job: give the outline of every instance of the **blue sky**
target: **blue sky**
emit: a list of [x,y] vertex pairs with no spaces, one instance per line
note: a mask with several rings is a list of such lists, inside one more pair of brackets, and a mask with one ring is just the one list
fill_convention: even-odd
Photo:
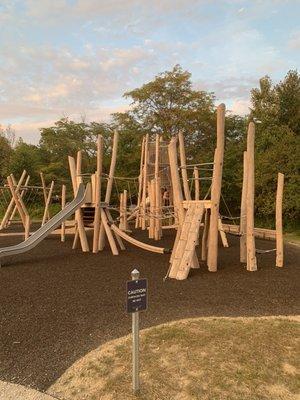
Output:
[[77,120],[84,115],[87,120],[106,120],[111,112],[125,110],[129,105],[121,94],[152,79],[158,73],[172,68],[177,63],[191,72],[195,88],[213,91],[219,102],[224,101],[228,109],[240,114],[247,113],[251,88],[257,86],[260,77],[268,75],[276,82],[282,79],[288,70],[300,68],[300,0],[188,0],[30,0],[0,0],[0,125],[11,124],[25,141],[35,143],[39,140],[38,127],[48,126],[61,117],[67,115]]

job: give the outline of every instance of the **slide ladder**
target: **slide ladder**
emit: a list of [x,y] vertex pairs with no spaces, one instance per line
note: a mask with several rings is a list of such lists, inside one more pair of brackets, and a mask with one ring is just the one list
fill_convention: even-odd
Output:
[[185,218],[183,222],[178,242],[176,246],[173,250],[173,255],[170,268],[169,277],[179,279],[177,280],[182,280],[187,278],[189,271],[192,266],[192,262],[195,254],[195,248],[197,244],[198,240],[200,226],[204,213],[204,205],[200,203],[201,204],[194,204],[189,207],[186,213]]

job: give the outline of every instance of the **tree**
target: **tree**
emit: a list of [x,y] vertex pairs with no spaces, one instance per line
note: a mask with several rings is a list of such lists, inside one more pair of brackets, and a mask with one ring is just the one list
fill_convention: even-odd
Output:
[[17,142],[12,155],[11,160],[11,171],[15,176],[18,179],[21,175],[24,169],[25,169],[30,176],[30,184],[35,184],[40,182],[39,177],[39,173],[41,165],[40,152],[38,147],[30,144],[24,143],[21,137]]
[[277,172],[285,173],[284,205],[284,214],[286,220],[299,219],[300,215],[299,172],[300,166],[300,76],[297,71],[289,71],[284,79],[275,86],[269,77],[262,78],[260,82],[260,87],[251,91],[252,108],[250,118],[255,118],[260,122],[256,126],[256,202],[257,211],[260,216],[269,217],[274,214],[275,194],[276,188]]

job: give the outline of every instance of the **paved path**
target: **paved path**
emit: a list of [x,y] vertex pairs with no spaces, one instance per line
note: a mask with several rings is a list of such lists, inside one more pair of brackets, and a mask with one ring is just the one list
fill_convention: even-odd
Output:
[[0,381],[0,400],[55,400],[57,399],[47,394],[42,393],[30,388],[25,387],[20,385],[10,383],[2,381]]

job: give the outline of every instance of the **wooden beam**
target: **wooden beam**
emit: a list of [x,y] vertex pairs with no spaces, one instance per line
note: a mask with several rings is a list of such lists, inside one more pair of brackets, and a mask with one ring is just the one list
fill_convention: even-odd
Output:
[[[43,190],[44,204],[46,208],[47,197],[47,193],[45,181],[43,172],[40,172],[40,176]],[[50,219],[50,215],[48,210],[47,214],[47,218],[48,220]]]
[[240,255],[240,262],[245,263],[247,262],[247,254],[246,237],[247,215],[246,209],[247,195],[247,153],[248,152],[244,151],[243,156],[243,174],[242,195],[241,199],[240,220]]
[[[0,230],[6,227],[10,217],[10,215],[14,207],[15,203],[14,197],[12,195],[12,197],[6,211],[4,216],[1,222],[0,229]],[[20,178],[16,188],[16,192],[18,192],[25,178],[26,174],[26,170],[23,170],[22,174]]]
[[257,265],[255,245],[254,226],[254,207],[255,185],[255,168],[254,159],[255,137],[255,124],[252,122],[249,123],[247,138],[247,193],[246,208],[247,222],[246,235],[247,257],[247,271],[257,271]]
[[[61,199],[61,209],[63,210],[65,208],[66,202],[66,185],[63,184],[62,186]],[[61,242],[65,242],[65,221],[63,221],[61,227]]]
[[276,266],[279,267],[283,267],[284,257],[283,238],[282,215],[283,194],[284,180],[284,174],[280,173],[278,173],[277,189],[276,198]]
[[52,181],[50,187],[50,189],[48,193],[45,206],[44,213],[42,220],[42,227],[45,223],[47,218],[47,216],[49,213],[49,207],[51,202],[53,189],[54,187],[54,181]]
[[217,271],[218,249],[218,228],[219,208],[221,192],[222,180],[223,161],[224,153],[225,131],[225,104],[220,104],[217,108],[217,144],[215,152],[213,174],[211,190],[211,199],[212,203],[210,220],[210,224],[208,248],[207,260],[208,270],[212,272]]
[[[111,194],[112,190],[115,171],[117,157],[117,153],[119,137],[119,133],[116,129],[114,132],[113,143],[111,160],[109,173],[106,190],[105,199],[105,203],[109,204],[110,202]],[[107,228],[104,226],[102,222],[101,223],[99,237],[99,250],[103,250],[103,249],[105,245],[105,232],[107,232]],[[103,215],[102,211],[101,213],[101,217]]]
[[200,185],[199,174],[199,170],[195,165],[194,167],[194,173],[195,189],[195,200],[199,200],[200,198]]
[[145,141],[144,157],[143,178],[142,203],[141,211],[141,227],[144,231],[146,228],[146,210],[147,204],[146,206],[147,193],[147,189],[148,181],[147,183],[148,167],[148,160],[149,152],[148,154],[149,138],[149,134],[146,134]]
[[136,217],[135,228],[138,228],[140,225],[140,213],[141,199],[143,183],[143,171],[144,155],[145,141],[145,137],[143,137],[141,147],[141,152],[140,167],[140,171],[138,181],[139,184],[138,189],[137,209]]
[[103,161],[103,136],[98,134],[97,143],[97,163],[95,177],[95,210],[94,221],[93,244],[93,253],[97,253],[99,250],[99,241],[101,222],[101,206],[100,208],[101,202],[101,180]]
[[183,183],[184,195],[186,200],[191,200],[190,190],[189,189],[188,176],[186,166],[186,157],[185,150],[184,137],[182,132],[180,131],[178,135],[179,140],[179,144],[180,162],[182,179]]

